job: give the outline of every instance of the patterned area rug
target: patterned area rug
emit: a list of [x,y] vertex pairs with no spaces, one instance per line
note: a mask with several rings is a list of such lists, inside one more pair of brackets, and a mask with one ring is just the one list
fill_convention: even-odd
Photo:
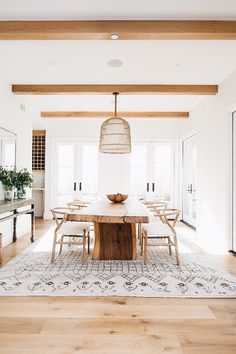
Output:
[[57,257],[53,266],[50,262],[51,252],[43,251],[45,240],[36,247],[32,247],[27,251],[15,258],[6,265],[0,269],[0,296],[18,295],[31,296],[29,295],[64,296],[129,296],[152,297],[236,297],[236,278],[225,272],[220,270],[214,265],[206,261],[206,257],[193,251],[187,246],[180,243],[181,257],[181,265],[177,267],[175,256],[169,256],[167,249],[150,248],[148,256],[148,262],[145,266],[142,259],[139,255],[136,261],[94,261],[90,258],[84,263],[81,257],[81,250],[69,248],[62,251],[62,255]]

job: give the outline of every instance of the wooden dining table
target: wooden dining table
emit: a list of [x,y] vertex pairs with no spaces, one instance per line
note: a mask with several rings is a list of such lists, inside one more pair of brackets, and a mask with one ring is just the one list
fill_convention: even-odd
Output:
[[137,199],[127,198],[129,199],[122,203],[113,203],[105,199],[93,203],[86,208],[77,211],[73,211],[67,214],[67,221],[89,222],[94,223],[95,242],[94,246],[93,257],[94,260],[134,260],[136,257],[136,224],[145,223],[149,222],[148,212],[142,204]]

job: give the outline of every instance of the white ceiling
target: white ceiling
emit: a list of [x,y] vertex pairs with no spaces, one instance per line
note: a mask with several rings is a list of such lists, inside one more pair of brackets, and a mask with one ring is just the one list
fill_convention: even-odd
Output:
[[[153,84],[157,83],[194,84],[213,84],[221,82],[226,76],[236,68],[236,41],[165,41],[160,41],[0,41],[0,75],[7,75],[8,80],[19,84],[48,83],[75,83],[95,83],[99,84],[114,83]],[[123,61],[123,66],[118,68],[111,68],[107,64],[110,59],[119,59]]]
[[39,0],[0,0],[0,19],[4,20],[29,19],[41,20],[54,19],[80,20],[109,19],[200,19],[234,19],[236,15],[236,0],[142,0]]
[[[236,68],[236,41],[121,41],[0,41],[0,80],[5,80],[13,84],[125,84],[218,84]],[[59,0],[43,0],[39,1],[25,0],[0,0],[0,20],[33,19],[79,19],[83,20],[92,19],[236,19],[236,0],[165,0],[127,1],[103,0],[99,1]],[[18,96],[19,101],[29,105],[34,105],[39,110],[113,110],[113,99],[109,96]],[[122,110],[179,111],[190,110],[204,97],[200,96],[132,96],[120,96],[118,109]],[[111,68],[106,64],[113,59],[122,60],[123,64],[120,68]]]
[[[20,84],[83,84],[87,83],[108,84],[213,84],[218,84],[236,68],[236,41],[4,41],[0,41],[0,76],[11,83]],[[27,103],[36,105],[39,110],[112,110],[112,98],[108,96],[27,96]],[[146,95],[138,98],[133,96],[120,96],[120,110],[190,110],[203,96],[150,96]],[[110,59],[119,59],[123,61],[123,65],[118,68],[111,68],[107,64]],[[19,96],[20,100],[24,102],[24,96]]]

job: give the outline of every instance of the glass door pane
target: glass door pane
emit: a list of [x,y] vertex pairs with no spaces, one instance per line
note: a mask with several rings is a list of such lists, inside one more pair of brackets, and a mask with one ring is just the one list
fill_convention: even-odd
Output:
[[76,180],[75,175],[75,144],[71,143],[72,144],[66,143],[58,143],[57,146],[57,189],[56,193],[57,205],[65,205],[66,203],[74,198],[75,188],[74,184]]
[[83,193],[96,194],[97,194],[98,190],[98,145],[96,144],[83,144],[82,147],[82,157],[81,172],[82,176],[81,183],[81,188],[79,188]]
[[131,194],[135,196],[141,197],[145,195],[146,190],[147,178],[147,149],[145,145],[136,145],[136,144],[132,146],[131,161]]
[[131,193],[136,196],[143,197],[147,200],[151,200],[156,199],[166,201],[171,206],[173,206],[174,200],[174,143],[163,142],[145,142],[147,143],[133,144],[131,156]]
[[154,187],[155,195],[157,199],[163,201],[168,202],[169,205],[173,205],[173,200],[174,178],[174,162],[173,145],[170,143],[158,143],[155,147],[155,160],[154,164],[155,168],[154,175]]

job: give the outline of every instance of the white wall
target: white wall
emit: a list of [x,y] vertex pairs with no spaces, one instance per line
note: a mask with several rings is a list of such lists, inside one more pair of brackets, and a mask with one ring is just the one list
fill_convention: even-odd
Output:
[[236,72],[234,72],[219,85],[219,93],[215,96],[211,96],[206,98],[195,107],[190,113],[190,118],[187,124],[183,128],[183,135],[193,130],[197,130],[197,231],[203,246],[210,251],[217,253],[228,250],[229,232],[230,228],[229,221],[229,155],[230,133],[230,106],[236,103]]
[[[32,116],[33,112],[27,107],[24,113],[20,108],[20,102],[18,98],[11,93],[11,84],[7,82],[0,80],[0,126],[10,130],[17,134],[17,149],[16,163],[18,168],[27,168],[31,171],[31,162],[32,158],[31,154],[32,126]],[[22,216],[17,219],[17,237],[19,237],[26,233],[30,231],[30,216]],[[3,234],[3,245],[9,244],[12,240],[12,220],[0,223],[0,230]],[[1,198],[3,196],[2,190],[0,191]]]

